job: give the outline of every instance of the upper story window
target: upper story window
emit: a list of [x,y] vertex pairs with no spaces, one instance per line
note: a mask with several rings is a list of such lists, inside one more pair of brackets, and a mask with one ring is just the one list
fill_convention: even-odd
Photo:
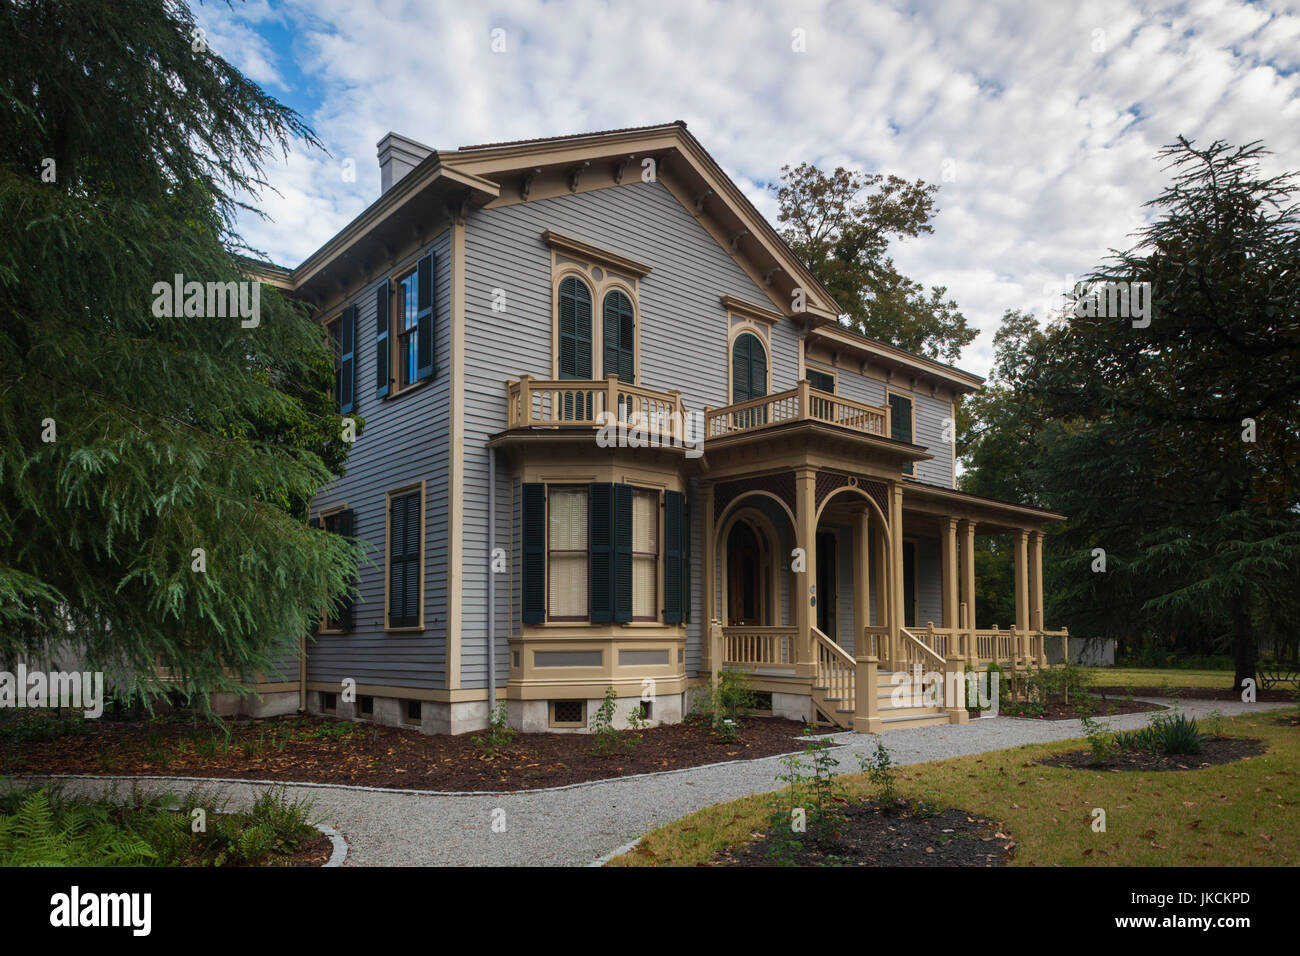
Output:
[[417,380],[417,359],[419,335],[418,320],[418,294],[417,290],[418,278],[416,270],[412,270],[409,274],[399,279],[396,284],[396,303],[395,314],[397,325],[399,386],[408,386]]
[[339,403],[340,414],[353,412],[355,404],[356,352],[355,354],[357,308],[352,304],[344,308],[337,318],[327,323],[326,329],[329,342],[334,354],[336,373],[334,394]]
[[732,379],[732,403],[738,403],[766,395],[768,382],[768,362],[766,348],[758,336],[750,332],[743,332],[735,338],[732,347],[731,365]]
[[[889,391],[888,400],[890,409],[891,431],[891,438],[910,443],[914,441],[913,400],[909,397]],[[903,474],[914,475],[915,471],[914,463],[909,462],[902,467]]]
[[434,353],[434,254],[421,257],[413,269],[401,274],[391,283],[392,293],[390,298],[389,283],[380,284],[376,298],[376,386],[379,397],[390,395],[390,384],[396,392],[433,377],[435,368]]
[[592,293],[586,283],[574,276],[568,276],[559,283],[558,294],[558,379],[569,379],[589,380],[593,377],[592,360]]
[[834,375],[829,373],[810,368],[806,368],[806,375],[811,387],[830,394],[834,394],[836,382]]
[[636,380],[635,328],[635,313],[631,299],[622,291],[614,288],[605,294],[602,312],[604,348],[603,363],[604,375],[616,374],[620,381],[631,384]]

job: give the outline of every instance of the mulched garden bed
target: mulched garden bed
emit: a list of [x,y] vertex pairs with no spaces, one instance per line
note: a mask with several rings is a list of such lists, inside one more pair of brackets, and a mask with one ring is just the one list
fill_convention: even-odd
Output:
[[[1051,701],[1044,705],[1044,710],[1042,714],[1012,713],[1013,702],[1001,702],[999,715],[1023,719],[1048,720],[1061,720],[1078,719],[1081,715],[1076,700],[1067,704],[1060,701]],[[1109,698],[1098,694],[1094,709],[1094,715],[1099,717],[1146,712],[1166,709],[1165,706],[1141,701]]]
[[[1234,701],[1241,702],[1241,691],[1228,688],[1186,687],[1173,687],[1174,692],[1181,699]],[[1126,695],[1153,697],[1168,697],[1171,689],[1161,686],[1147,686],[1133,687],[1118,685],[1106,685],[1089,688],[1095,694],[1105,694],[1117,696]],[[1267,689],[1256,687],[1257,700],[1268,702],[1284,702],[1292,700],[1292,690],[1279,688]]]
[[333,852],[333,842],[328,835],[321,833],[309,840],[295,853],[288,856],[272,857],[263,865],[273,867],[320,867],[329,861]]
[[800,845],[788,857],[778,858],[768,854],[773,842],[767,835],[753,842],[723,851],[710,865],[759,867],[781,865],[814,866],[966,866],[989,867],[1003,865],[1014,856],[1015,842],[992,821],[971,816],[962,810],[950,809],[933,816],[916,813],[914,807],[899,807],[886,814],[880,801],[852,803],[846,809],[848,824],[832,848],[823,851],[811,834],[803,835]]
[[1040,759],[1038,763],[1062,768],[1117,772],[1124,771],[1183,771],[1230,763],[1264,753],[1267,748],[1263,741],[1255,738],[1239,737],[1210,737],[1205,740],[1201,753],[1192,755],[1171,755],[1142,750],[1124,750],[1111,757],[1105,764],[1093,764],[1090,751],[1075,751]]
[[227,749],[223,730],[179,716],[153,721],[110,721],[107,717],[84,724],[84,732],[44,741],[0,736],[0,774],[158,775],[263,779],[450,791],[508,791],[555,786],[800,751],[803,723],[777,718],[751,718],[742,722],[738,740],[721,742],[706,722],[691,720],[644,730],[639,745],[607,757],[594,755],[595,737],[585,734],[520,734],[495,757],[488,758],[472,738],[478,734],[426,735],[414,730],[312,717],[228,721],[231,735]]

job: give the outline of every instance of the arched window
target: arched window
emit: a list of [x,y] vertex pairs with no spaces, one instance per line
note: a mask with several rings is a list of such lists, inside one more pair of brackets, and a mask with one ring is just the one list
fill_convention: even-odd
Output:
[[767,355],[764,345],[755,334],[745,332],[736,337],[732,347],[732,403],[738,403],[765,395],[767,390]]
[[612,290],[605,295],[603,305],[603,337],[604,341],[603,368],[605,375],[616,374],[620,381],[630,384],[635,383],[635,316],[632,302],[622,291]]
[[558,329],[559,351],[558,371],[560,379],[590,380],[592,376],[592,295],[587,285],[576,277],[570,276],[561,281],[558,292]]

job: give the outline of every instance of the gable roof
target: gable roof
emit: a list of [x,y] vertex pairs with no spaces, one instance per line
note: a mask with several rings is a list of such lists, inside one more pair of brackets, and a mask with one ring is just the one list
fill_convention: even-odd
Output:
[[[587,169],[600,168],[618,184],[628,164],[654,158],[659,179],[741,264],[772,301],[777,310],[817,336],[847,334],[879,362],[968,392],[983,380],[940,363],[852,333],[838,322],[839,306],[827,290],[681,121],[671,123],[466,146],[453,150],[435,150],[338,233],[277,284],[318,301],[330,286],[341,286],[364,270],[367,262],[376,262],[417,224],[439,214],[462,218],[469,209],[507,201],[526,201],[534,177],[561,172],[573,177],[571,192]],[[806,310],[796,314],[790,306],[795,288],[804,290]]]

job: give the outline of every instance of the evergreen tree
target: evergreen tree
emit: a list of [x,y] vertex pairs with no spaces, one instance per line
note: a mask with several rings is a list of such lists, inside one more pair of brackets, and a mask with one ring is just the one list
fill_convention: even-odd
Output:
[[304,307],[265,284],[257,287],[260,315],[190,315],[168,315],[156,287],[178,275],[203,284],[247,281],[247,250],[233,227],[242,200],[264,186],[263,162],[296,139],[319,145],[302,121],[207,48],[186,4],[169,0],[119,0],[104,4],[6,0],[0,8],[0,218],[6,228],[0,266],[0,655],[13,661],[70,640],[93,667],[152,675],[158,665],[170,669],[176,688],[202,702],[215,690],[231,690],[293,651],[320,611],[353,587],[358,547],[307,525],[306,503],[340,468],[347,453],[331,392],[333,359]]

